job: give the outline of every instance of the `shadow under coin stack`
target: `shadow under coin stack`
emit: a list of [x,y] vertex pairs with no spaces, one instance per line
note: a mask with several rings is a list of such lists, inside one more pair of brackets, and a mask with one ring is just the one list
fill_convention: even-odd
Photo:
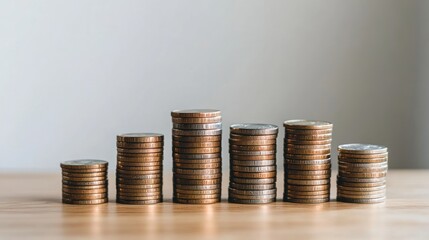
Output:
[[171,112],[173,127],[172,132],[173,142],[172,146],[173,150],[173,201],[177,203],[192,204],[207,204],[220,202],[221,198],[222,167],[221,150],[221,135],[222,131],[221,114],[220,110],[202,109],[192,109],[190,110],[176,110]]
[[388,166],[388,154],[387,147],[375,145],[363,144],[345,144],[338,147],[339,154],[338,159],[339,170],[337,178],[337,201],[356,203],[381,203],[385,201],[386,196],[386,178]]
[[330,198],[331,156],[332,131],[333,127],[332,123],[320,121],[300,120],[289,120],[284,122],[285,131],[284,148],[284,160],[285,180],[284,201],[299,203],[319,203],[328,202]]
[[99,204],[108,202],[108,179],[107,174],[108,166],[108,162],[100,160],[85,159],[79,160],[66,161],[60,164],[62,171],[62,203],[72,204],[87,205]]
[[278,132],[278,126],[269,124],[235,124],[230,127],[229,151],[230,155],[230,173],[229,196],[229,202],[245,204],[259,204],[275,202],[277,193],[276,188],[276,140]]
[[146,204],[153,204],[162,202],[162,169],[163,155],[164,135],[156,133],[130,133],[117,136],[117,165],[116,176],[117,202],[125,204],[135,204],[139,205]]

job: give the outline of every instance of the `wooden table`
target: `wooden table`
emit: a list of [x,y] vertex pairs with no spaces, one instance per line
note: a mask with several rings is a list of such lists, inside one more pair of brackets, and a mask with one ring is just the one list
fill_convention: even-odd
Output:
[[[123,205],[114,203],[114,175],[110,176],[110,188],[111,203],[92,206],[67,205],[61,203],[61,179],[59,174],[0,174],[0,239],[15,239],[19,238],[32,239],[116,239],[121,238],[158,239],[288,239],[425,239],[429,239],[429,171],[391,170],[388,179],[388,200],[383,204],[370,205],[348,204],[333,201],[325,204],[310,205],[279,202],[266,205],[249,205],[231,204],[226,202],[210,205],[194,205],[172,204],[171,199],[171,175],[165,176],[164,191],[165,203],[145,206]],[[279,198],[283,192],[283,183],[278,180]],[[224,175],[224,199],[226,192],[228,177]],[[334,188],[331,197],[336,197]],[[279,173],[280,180],[284,173]]]

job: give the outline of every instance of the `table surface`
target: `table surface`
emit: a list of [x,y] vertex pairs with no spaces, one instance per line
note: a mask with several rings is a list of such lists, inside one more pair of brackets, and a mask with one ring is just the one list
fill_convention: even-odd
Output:
[[[224,200],[220,203],[209,205],[188,205],[171,203],[172,188],[171,175],[164,176],[164,192],[165,202],[154,205],[124,205],[115,203],[114,175],[110,176],[110,203],[90,206],[68,205],[61,203],[61,176],[57,174],[16,174],[4,173],[0,174],[0,239],[15,239],[19,238],[44,239],[115,239],[119,238],[176,239],[260,239],[264,238],[337,239],[429,239],[429,170],[390,170],[388,178],[387,202],[381,204],[367,205],[343,203],[334,201],[328,203],[311,205],[280,202],[283,187],[282,180],[278,182],[278,202],[265,205],[251,205],[231,204]],[[223,176],[223,198],[226,198],[226,189],[228,185],[228,176]],[[331,197],[335,198],[335,183],[333,182]],[[283,173],[279,172],[279,180],[283,177]]]

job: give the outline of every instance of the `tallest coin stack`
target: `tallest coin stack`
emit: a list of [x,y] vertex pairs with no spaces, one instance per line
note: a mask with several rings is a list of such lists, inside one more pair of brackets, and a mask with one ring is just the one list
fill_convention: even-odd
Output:
[[207,204],[219,202],[221,197],[222,166],[221,151],[221,138],[222,130],[221,113],[219,110],[205,109],[192,109],[190,110],[176,110],[171,112],[173,127],[172,132],[173,142],[172,146],[173,150],[173,201],[178,203],[193,204]]

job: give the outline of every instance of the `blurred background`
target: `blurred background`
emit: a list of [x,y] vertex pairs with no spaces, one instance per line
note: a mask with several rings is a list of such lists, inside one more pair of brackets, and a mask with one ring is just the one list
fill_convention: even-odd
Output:
[[300,1],[282,0],[275,1],[231,0],[203,1],[199,0],[165,1],[85,1],[81,0],[67,1],[46,0],[40,1],[2,0],[0,4],[0,171],[59,171],[59,163],[65,160],[81,158],[109,159],[113,170],[116,162],[115,135],[127,132],[157,132],[165,134],[165,167],[171,169],[171,109],[213,108],[222,110],[224,129],[223,145],[224,169],[228,168],[227,140],[231,123],[256,122],[277,124],[281,128],[278,140],[278,166],[282,166],[283,120],[303,118],[334,122],[333,158],[335,166],[337,144],[357,142],[385,145],[389,147],[389,168],[429,168],[429,140],[429,5],[429,1],[377,0],[346,1],[341,0]]

